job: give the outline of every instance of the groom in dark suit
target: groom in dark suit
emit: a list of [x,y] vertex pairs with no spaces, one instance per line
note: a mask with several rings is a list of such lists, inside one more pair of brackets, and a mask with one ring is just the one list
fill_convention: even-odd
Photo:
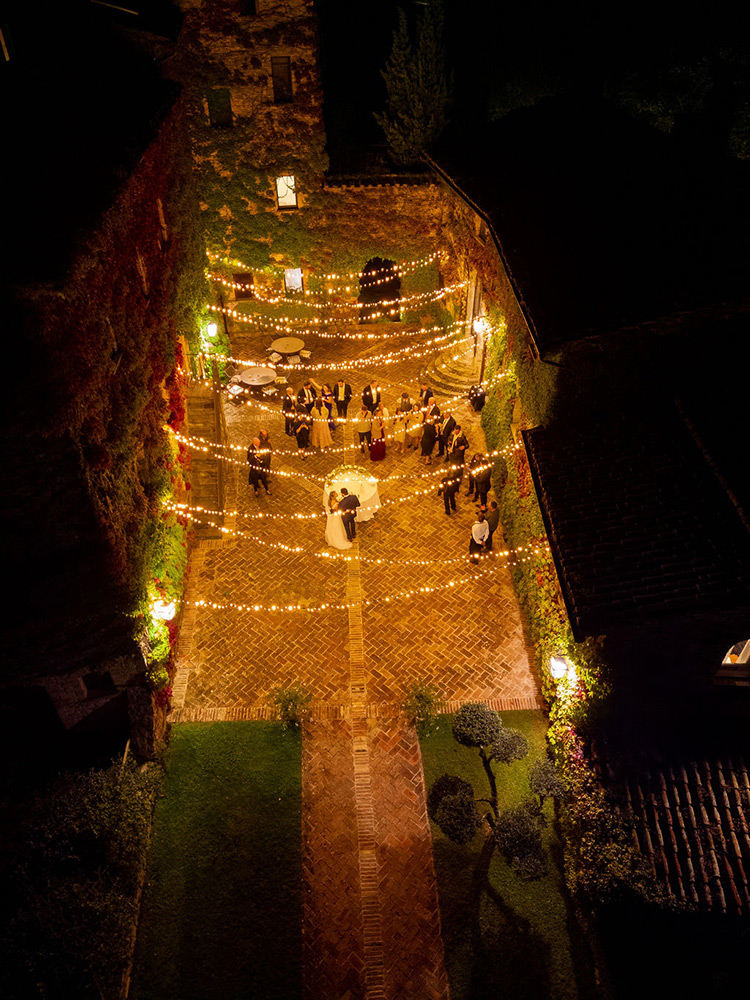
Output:
[[381,391],[377,384],[374,382],[365,387],[362,394],[363,405],[370,411],[373,413],[381,401]]
[[360,503],[358,498],[355,494],[350,494],[346,488],[341,488],[342,495],[338,505],[339,510],[343,511],[342,519],[348,540],[353,541],[356,537],[356,508],[360,507]]

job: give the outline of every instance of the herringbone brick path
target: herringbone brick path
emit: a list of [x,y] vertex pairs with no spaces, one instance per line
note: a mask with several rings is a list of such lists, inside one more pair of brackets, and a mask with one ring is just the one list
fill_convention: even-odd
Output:
[[369,734],[372,771],[372,794],[377,806],[375,835],[381,899],[386,996],[406,1000],[449,997],[448,984],[444,965],[436,882],[432,853],[432,842],[426,807],[424,780],[419,745],[415,730],[397,719],[371,721]]
[[[272,497],[254,497],[243,466],[226,465],[227,508],[239,512],[224,523],[256,538],[230,538],[200,546],[193,556],[178,654],[173,720],[268,718],[268,696],[274,688],[299,681],[313,696],[311,717],[303,732],[304,993],[307,1000],[436,1000],[448,997],[419,745],[414,732],[405,726],[399,708],[408,689],[421,679],[434,684],[449,711],[468,700],[482,700],[505,710],[539,705],[508,570],[501,558],[477,570],[466,559],[474,505],[462,494],[457,514],[447,519],[437,492],[441,467],[425,468],[414,451],[398,456],[390,443],[385,461],[374,464],[354,450],[298,457],[294,439],[285,436],[280,415],[257,404],[226,408],[229,441],[244,448],[261,427],[268,427],[275,450],[272,467],[295,475],[271,478]],[[372,521],[360,525],[351,562],[311,556],[326,550],[324,518],[298,519],[289,515],[322,511],[323,479],[337,464],[369,464],[379,479],[383,507]],[[387,367],[383,396],[392,413],[402,388],[418,394],[417,376],[427,359]],[[354,605],[342,610],[250,613],[193,606],[199,599],[217,604],[316,606],[320,603]],[[313,346],[315,362],[382,353],[382,345],[361,346],[322,340]],[[246,327],[232,333],[235,354],[260,358],[269,339],[252,335]],[[461,403],[452,408],[470,438],[470,453],[484,449],[477,416]],[[354,390],[353,411],[362,387],[380,372],[361,368],[344,373]],[[455,580],[455,588],[386,603],[384,599],[421,586],[438,587]],[[350,425],[335,432],[335,447],[352,443]],[[336,380],[337,372],[314,374],[318,382]],[[438,559],[456,561],[422,566],[414,562]]]
[[342,721],[316,722],[305,725],[303,736],[302,778],[303,840],[303,993],[306,1000],[358,1000],[365,997],[364,944],[359,883],[357,830],[354,803],[354,771],[350,722]]

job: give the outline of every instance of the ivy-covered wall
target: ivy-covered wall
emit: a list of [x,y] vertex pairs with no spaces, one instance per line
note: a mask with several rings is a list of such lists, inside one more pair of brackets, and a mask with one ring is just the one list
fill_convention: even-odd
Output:
[[[24,523],[12,555],[27,595],[44,594],[45,615],[58,631],[76,636],[74,649],[58,634],[53,658],[46,643],[45,662],[20,664],[25,669],[61,669],[107,649],[107,627],[89,649],[81,639],[80,621],[87,620],[86,636],[99,636],[98,617],[115,618],[127,632],[123,616],[134,611],[143,599],[162,534],[161,497],[182,487],[182,466],[163,427],[184,414],[183,394],[175,373],[177,337],[197,338],[197,318],[205,300],[205,250],[199,229],[191,160],[179,99],[108,210],[80,244],[70,267],[58,284],[17,289],[15,300],[16,333],[34,372],[34,392],[17,397],[11,418],[25,444],[26,462],[17,448],[12,455],[13,482],[19,496],[34,482],[34,523]],[[57,584],[54,595],[44,583],[54,565]],[[53,616],[56,602],[65,608],[65,615]],[[54,468],[52,480],[44,473]]]

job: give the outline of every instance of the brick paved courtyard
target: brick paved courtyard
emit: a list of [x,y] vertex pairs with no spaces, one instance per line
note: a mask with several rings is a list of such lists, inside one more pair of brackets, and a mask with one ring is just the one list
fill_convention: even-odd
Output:
[[[482,700],[505,710],[539,705],[508,569],[500,557],[476,569],[466,559],[474,506],[461,489],[457,514],[448,520],[437,492],[441,471],[421,465],[414,450],[398,456],[390,444],[385,461],[372,464],[352,447],[352,428],[338,427],[333,445],[344,451],[299,458],[276,407],[255,403],[240,408],[225,404],[230,443],[245,447],[261,426],[269,429],[274,449],[273,469],[292,475],[271,477],[272,496],[255,498],[243,464],[227,464],[226,527],[248,535],[201,543],[193,553],[179,648],[173,721],[267,717],[269,693],[278,686],[299,682],[312,694],[312,715],[303,737],[304,940],[305,996],[311,998],[447,998],[429,827],[418,742],[397,712],[406,693],[419,680],[429,681],[453,710],[460,702]],[[337,464],[367,464],[378,477],[382,509],[358,528],[358,544],[345,554],[326,547],[322,511],[323,479]],[[370,377],[380,377],[384,401],[391,413],[403,387],[418,395],[421,359],[377,369],[346,370],[356,400]],[[485,449],[477,416],[462,401],[452,408],[469,436],[469,454]],[[357,345],[319,341],[313,361],[341,363],[358,355]],[[232,331],[234,354],[248,358],[261,356],[265,341],[244,329]],[[300,605],[295,612],[220,610],[194,605],[200,601],[229,605]],[[337,370],[314,371],[316,381],[335,381]],[[402,600],[397,595],[423,586],[437,589]],[[355,606],[319,612],[305,609],[323,604]],[[382,344],[365,352],[374,357],[383,351]],[[303,379],[290,377],[296,391]]]

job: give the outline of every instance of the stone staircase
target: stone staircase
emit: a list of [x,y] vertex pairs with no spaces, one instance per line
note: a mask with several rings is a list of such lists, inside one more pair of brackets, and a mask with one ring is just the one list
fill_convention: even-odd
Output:
[[[209,454],[194,449],[191,453],[191,466],[188,478],[191,484],[190,503],[211,510],[221,510],[224,504],[223,489],[223,473],[218,460]],[[189,434],[211,440],[222,440],[221,429],[217,429],[217,422],[212,390],[201,385],[193,383],[188,394],[187,407]],[[209,526],[197,526],[196,533],[199,540],[217,539],[223,537],[217,529]],[[210,519],[221,525],[224,523],[223,515],[212,515]]]
[[471,386],[479,382],[481,365],[481,353],[477,353],[476,360],[473,355],[473,344],[462,341],[449,348],[444,350],[435,355],[425,369],[424,376],[436,394],[450,397],[467,394]]

